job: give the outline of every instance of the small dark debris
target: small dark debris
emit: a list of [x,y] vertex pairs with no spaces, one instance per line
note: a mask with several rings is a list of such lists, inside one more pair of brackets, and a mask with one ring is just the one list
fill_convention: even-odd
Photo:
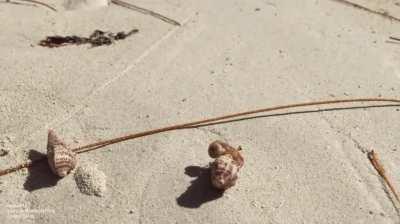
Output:
[[132,209],[131,211],[130,209],[129,214],[133,214],[134,213]]
[[0,149],[0,157],[1,157],[5,156],[9,154],[9,151],[8,151],[4,149]]
[[262,9],[258,8],[253,9],[256,11],[260,11]]
[[400,38],[391,36],[388,38],[392,41],[400,41]]
[[372,215],[374,214],[373,211],[369,211],[369,214]]
[[110,45],[116,41],[124,39],[129,36],[139,31],[138,29],[134,29],[127,33],[123,32],[119,32],[115,34],[111,32],[108,32],[99,30],[95,30],[89,37],[81,37],[73,35],[74,36],[49,36],[39,42],[40,46],[53,48],[54,47],[59,47],[67,45],[72,45],[91,44],[92,47],[95,47],[105,45]]

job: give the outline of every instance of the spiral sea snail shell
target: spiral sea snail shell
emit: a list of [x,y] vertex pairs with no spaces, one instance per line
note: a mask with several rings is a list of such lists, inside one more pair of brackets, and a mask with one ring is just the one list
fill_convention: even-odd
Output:
[[209,156],[216,159],[210,164],[211,174],[211,182],[214,187],[218,189],[225,190],[235,185],[238,178],[238,173],[240,169],[244,164],[244,160],[240,153],[241,148],[236,149],[226,143],[217,140],[211,143],[208,150]]
[[48,133],[47,155],[48,159],[48,163],[53,173],[60,177],[64,177],[70,173],[76,166],[77,162],[77,158],[76,153],[69,149],[63,141],[59,138],[57,136],[53,130],[49,130]]

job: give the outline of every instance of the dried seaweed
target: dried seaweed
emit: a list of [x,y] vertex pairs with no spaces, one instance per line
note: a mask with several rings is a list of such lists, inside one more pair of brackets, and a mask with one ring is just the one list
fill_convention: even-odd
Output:
[[49,36],[39,42],[40,46],[52,48],[55,47],[59,47],[69,45],[74,45],[89,44],[94,47],[105,45],[110,45],[116,41],[124,39],[129,36],[140,31],[137,29],[133,29],[127,33],[123,32],[119,32],[115,34],[111,32],[96,30],[88,37],[81,37],[73,35],[71,36]]

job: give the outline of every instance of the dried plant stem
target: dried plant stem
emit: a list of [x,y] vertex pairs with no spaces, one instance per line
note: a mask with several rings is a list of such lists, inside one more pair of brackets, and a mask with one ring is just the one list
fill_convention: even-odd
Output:
[[360,99],[335,100],[323,101],[319,101],[302,103],[286,105],[266,108],[254,110],[222,116],[181,124],[171,126],[152,130],[133,134],[117,138],[106,140],[91,144],[72,149],[78,153],[89,151],[91,151],[93,147],[104,146],[128,140],[145,136],[173,130],[181,129],[201,124],[205,124],[217,121],[254,114],[273,111],[294,108],[310,106],[321,105],[334,104],[343,103],[366,102],[389,102],[400,103],[400,100],[394,99],[372,98],[364,98]]
[[43,160],[47,159],[47,156],[44,156],[40,158],[33,161],[28,161],[24,163],[18,165],[14,167],[4,170],[0,171],[0,176],[2,176],[11,173],[15,172],[24,168],[27,168],[39,163],[40,162],[45,161]]
[[382,178],[389,188],[395,197],[398,202],[400,203],[400,198],[394,186],[388,177],[385,170],[378,157],[376,152],[375,154],[374,150],[368,152],[368,158],[375,169]]
[[[19,1],[23,1],[32,3],[41,5],[50,9],[54,11],[57,11],[55,8],[45,3],[39,1],[33,0],[17,0]],[[9,0],[5,2],[10,2]]]
[[158,13],[129,3],[119,0],[111,0],[111,2],[119,6],[120,6],[133,10],[137,11],[143,14],[150,15],[154,17],[164,21],[173,25],[180,26],[180,23],[172,19]]
[[385,18],[399,22],[400,22],[400,18],[395,17],[386,12],[383,12],[371,9],[356,3],[354,3],[348,0],[333,0],[344,4],[349,5],[354,7],[365,11],[371,13],[381,16]]
[[390,36],[389,39],[397,41],[400,41],[400,38]]
[[[384,102],[399,103],[400,107],[400,99],[378,98],[360,98],[356,99],[350,99],[334,100],[318,101],[285,105],[278,106],[265,108],[227,115],[191,122],[159,128],[151,130],[128,135],[120,137],[102,141],[101,141],[71,149],[77,153],[82,153],[94,150],[109,145],[133,139],[146,136],[169,131],[188,128],[193,127],[197,125],[206,125],[212,122],[220,121],[244,116],[253,114],[262,113],[279,110],[295,108],[313,106],[319,105],[340,104],[345,103],[368,102]],[[12,168],[0,171],[0,176],[17,171],[17,170],[31,166],[37,162],[36,160],[34,161],[30,161]]]

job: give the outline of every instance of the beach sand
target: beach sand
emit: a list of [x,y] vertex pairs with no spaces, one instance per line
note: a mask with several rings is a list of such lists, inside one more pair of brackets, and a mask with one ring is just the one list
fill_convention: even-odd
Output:
[[[1,31],[0,40],[0,146],[9,153],[0,157],[0,169],[5,169],[46,152],[47,130],[51,127],[72,147],[140,131],[263,107],[327,99],[347,99],[357,97],[400,97],[400,44],[388,43],[389,36],[400,36],[400,23],[332,0],[299,1],[291,0],[202,1],[186,0],[129,1],[179,21],[183,26],[174,26],[152,17],[114,5],[97,9],[66,11],[58,0],[45,1],[60,10],[55,12],[41,6],[35,7],[5,3],[0,4]],[[45,164],[0,177],[0,221],[4,223],[227,223],[400,223],[398,206],[369,162],[366,152],[373,149],[378,153],[394,184],[400,187],[400,136],[399,107],[373,108],[280,115],[218,125],[168,132],[124,142],[79,155],[79,163],[97,164],[97,169],[105,175],[107,187],[100,197],[81,193],[72,174],[62,179],[56,179]],[[243,148],[244,166],[240,172],[237,184],[222,195],[210,190],[206,167],[212,161],[207,154],[208,144],[215,140],[221,140]],[[114,32],[127,31],[135,28],[140,32],[112,45],[92,48],[88,45],[45,48],[36,44],[48,35],[74,35],[87,36],[97,29]],[[358,4],[385,9],[400,19],[399,1],[382,1],[377,5],[368,0],[356,0]]]

